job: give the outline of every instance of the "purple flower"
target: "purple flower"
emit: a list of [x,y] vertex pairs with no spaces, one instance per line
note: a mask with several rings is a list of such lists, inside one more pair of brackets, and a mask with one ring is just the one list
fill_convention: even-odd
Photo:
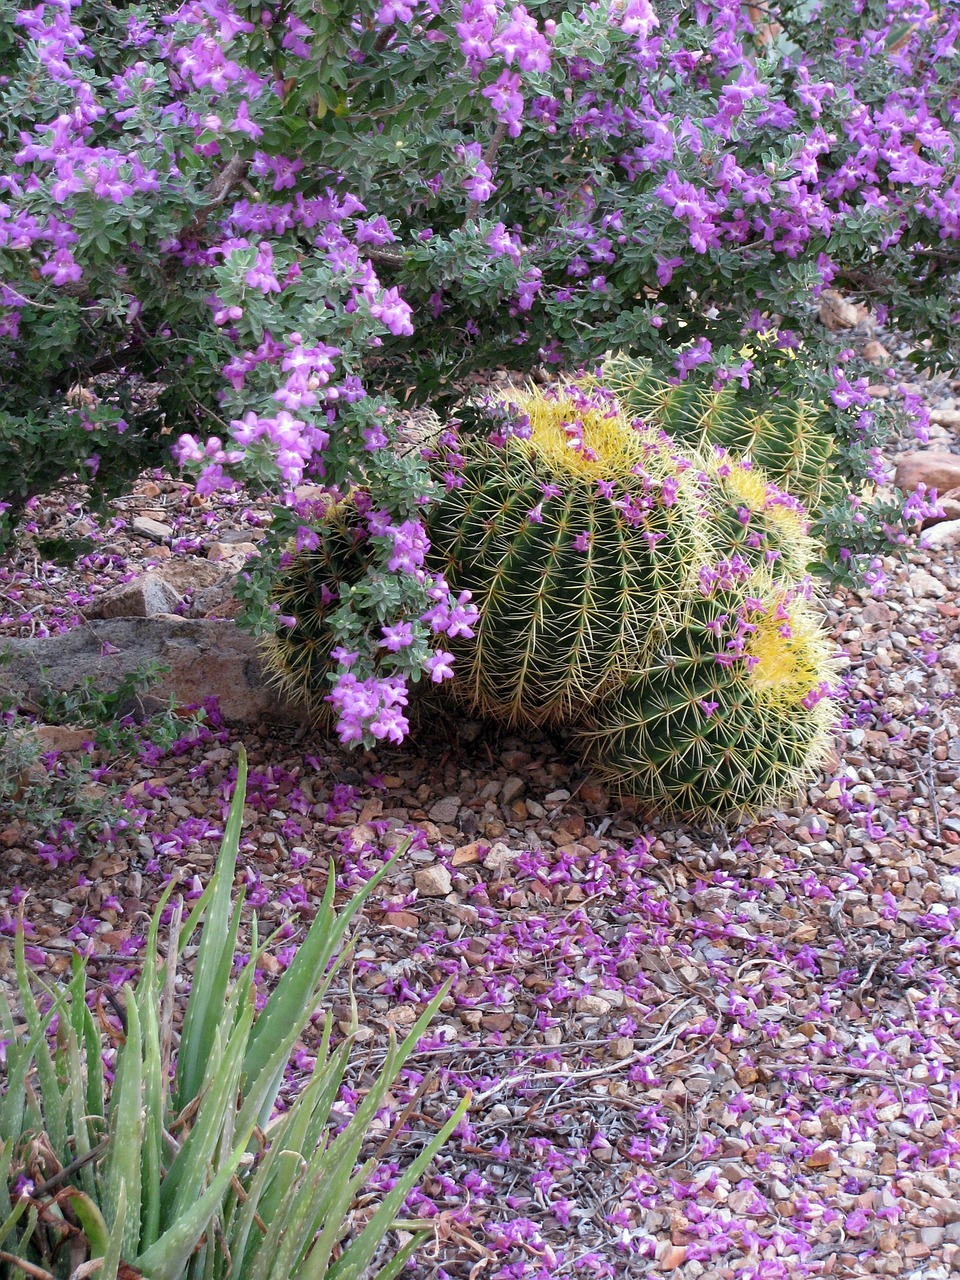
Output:
[[550,70],[550,49],[546,39],[539,31],[533,19],[522,4],[516,4],[510,13],[508,21],[493,39],[490,46],[493,51],[501,54],[508,67],[516,62],[521,70],[544,73]]
[[492,257],[509,256],[514,262],[519,263],[522,255],[518,237],[508,232],[503,222],[498,222],[486,237],[486,242],[490,248]]
[[681,378],[685,378],[691,370],[699,365],[709,361],[712,345],[708,339],[701,337],[689,348],[680,354],[674,362],[674,366],[677,370]]
[[338,735],[344,744],[361,742],[367,733],[375,739],[387,739],[398,744],[402,741],[410,726],[400,710],[407,702],[406,685],[401,677],[393,676],[382,679],[372,677],[360,682],[351,672],[341,676],[328,698],[338,715]]
[[532,308],[534,296],[542,288],[542,271],[538,268],[532,266],[518,282],[517,289],[517,305],[521,311],[528,311]]
[[663,288],[671,282],[675,269],[682,266],[684,260],[680,257],[675,256],[669,258],[665,258],[658,256],[657,261],[658,265],[656,274],[658,282]]
[[370,314],[377,319],[395,336],[409,336],[413,334],[412,309],[401,297],[398,289],[394,287],[384,291],[381,300],[370,303]]
[[413,637],[411,625],[405,621],[394,624],[387,625],[382,628],[383,639],[378,643],[392,653],[396,653],[412,643]]
[[508,126],[508,132],[511,137],[517,137],[521,131],[520,123],[524,103],[520,88],[520,75],[504,70],[493,84],[482,90],[482,96],[488,99],[499,121]]
[[428,659],[425,665],[433,683],[439,683],[446,679],[452,678],[454,674],[453,668],[454,656],[439,649]]
[[397,527],[391,527],[388,531],[393,537],[393,553],[388,561],[388,567],[391,572],[401,571],[411,573],[423,565],[424,557],[429,545],[426,534],[420,522],[409,520]]
[[[650,0],[625,0],[620,9],[619,18],[619,24],[624,33],[637,36],[639,42],[648,40],[654,28],[660,25]],[[612,5],[611,7],[611,20],[614,16]]]
[[313,551],[320,545],[320,539],[316,531],[304,525],[300,525],[297,529],[296,534],[296,544],[298,552]]

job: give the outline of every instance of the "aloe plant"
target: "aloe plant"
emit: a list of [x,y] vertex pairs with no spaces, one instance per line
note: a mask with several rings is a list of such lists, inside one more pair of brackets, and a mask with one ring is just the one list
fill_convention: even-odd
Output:
[[706,529],[699,515],[700,495],[684,461],[657,432],[633,428],[604,392],[567,385],[553,391],[512,391],[504,404],[522,424],[522,435],[512,432],[495,442],[478,435],[460,442],[461,472],[428,514],[432,569],[442,572],[453,591],[469,590],[481,616],[474,640],[450,644],[456,658],[454,694],[473,709],[512,725],[560,724],[569,720],[627,675],[627,658],[645,654],[683,613],[687,588],[706,544]]
[[[95,1275],[103,1280],[356,1280],[370,1275],[370,1264],[410,1190],[470,1104],[467,1096],[362,1227],[349,1235],[349,1212],[374,1163],[357,1164],[372,1119],[444,996],[440,990],[399,1047],[392,1038],[384,1067],[350,1121],[338,1133],[330,1114],[352,1051],[350,1038],[334,1046],[331,1016],[324,1022],[314,1075],[285,1112],[273,1113],[291,1051],[343,962],[345,933],[383,874],[382,870],[337,914],[332,866],[321,908],[295,956],[258,1015],[252,978],[262,946],[253,920],[249,963],[233,979],[242,901],[232,902],[247,764],[241,750],[237,785],[214,875],[184,924],[181,905],[174,905],[164,960],[160,961],[159,928],[174,887],[168,886],[152,919],[141,981],[118,992],[124,1023],[108,1036],[88,1008],[84,965],[77,959],[67,986],[51,989],[27,970],[22,926],[15,945],[21,1017],[16,1017],[0,991],[0,1026],[8,1055],[5,1086],[0,1101],[0,1258],[6,1274],[55,1279]],[[200,941],[177,1050],[173,1034],[176,966],[185,946],[199,931]],[[415,1228],[409,1240],[375,1273],[379,1280],[392,1280],[426,1235]],[[111,1040],[116,1045],[113,1086],[106,1087],[100,1056]]]
[[656,372],[649,363],[621,354],[609,358],[602,367],[602,384],[616,396],[626,413],[666,430],[681,446],[697,449],[716,444],[739,457],[748,455],[773,483],[802,501],[813,512],[835,500],[840,490],[832,465],[836,447],[815,406],[803,399],[787,402],[773,400],[759,410],[745,402],[731,383],[715,390],[692,381],[672,382]]
[[813,611],[801,594],[744,574],[728,562],[712,569],[686,623],[669,638],[651,661],[639,665],[625,685],[593,708],[580,734],[579,742],[598,773],[622,792],[666,816],[722,821],[740,809],[755,813],[792,793],[815,772],[830,750],[834,709],[827,692],[831,681],[830,649]]

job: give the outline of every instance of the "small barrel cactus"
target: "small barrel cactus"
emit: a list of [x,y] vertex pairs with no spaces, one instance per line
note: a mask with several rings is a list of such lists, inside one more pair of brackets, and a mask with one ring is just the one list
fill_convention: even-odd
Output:
[[607,393],[566,385],[554,391],[520,390],[509,395],[509,411],[514,425],[491,440],[475,437],[460,442],[459,474],[448,479],[448,489],[428,514],[432,570],[441,572],[454,592],[470,590],[481,615],[475,640],[455,646],[456,666],[453,693],[473,709],[512,725],[561,724],[627,676],[626,658],[647,653],[682,614],[695,568],[703,559],[706,537],[698,488],[662,433],[628,424]]
[[620,354],[609,359],[602,367],[602,384],[619,399],[625,412],[666,430],[681,446],[697,449],[716,444],[738,456],[749,456],[770,480],[815,511],[835,499],[838,487],[831,460],[835,450],[831,435],[824,429],[822,417],[811,403],[800,399],[789,403],[771,401],[761,411],[744,402],[736,388],[728,384],[716,390],[688,380],[674,384],[655,372],[648,363]]
[[809,523],[803,505],[769,481],[762,469],[718,446],[700,455],[694,455],[694,471],[701,483],[704,495],[703,513],[709,524],[713,549],[727,557],[738,557],[755,569],[767,569],[779,581],[791,586],[804,579],[818,556],[818,545],[808,533]]
[[817,769],[830,750],[833,703],[828,695],[831,675],[829,646],[802,591],[788,591],[768,579],[760,581],[744,566],[721,562],[710,570],[686,624],[665,641],[653,659],[639,665],[626,684],[599,703],[589,715],[579,740],[601,777],[665,816],[717,821],[740,811],[755,812],[792,793]]
[[329,509],[317,528],[320,543],[314,550],[293,553],[278,573],[273,584],[272,602],[277,612],[277,630],[262,641],[261,650],[264,667],[273,683],[291,701],[304,705],[319,722],[328,719],[331,711],[325,699],[331,688],[328,675],[337,666],[329,653],[335,642],[328,620],[339,606],[341,589],[362,580],[370,557],[364,546],[364,535],[351,504],[343,503]]

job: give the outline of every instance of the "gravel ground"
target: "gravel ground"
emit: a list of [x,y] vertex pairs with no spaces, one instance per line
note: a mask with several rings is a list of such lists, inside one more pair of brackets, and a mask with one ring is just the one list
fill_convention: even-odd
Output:
[[[388,1028],[404,1029],[447,974],[457,976],[452,994],[378,1119],[377,1141],[407,1119],[372,1190],[388,1181],[469,1088],[473,1106],[409,1208],[433,1220],[436,1235],[410,1273],[418,1280],[531,1280],[555,1276],[744,1278],[891,1275],[937,1280],[960,1270],[960,756],[958,559],[946,549],[890,566],[891,590],[879,601],[838,593],[825,600],[846,687],[834,767],[790,808],[723,834],[649,823],[615,806],[558,740],[510,737],[473,722],[427,726],[407,749],[354,755],[303,729],[244,735],[251,768],[241,858],[249,902],[284,933],[258,976],[265,985],[288,963],[333,862],[344,897],[409,833],[414,837],[359,926],[352,979],[362,1022],[351,1080],[338,1107],[347,1115],[382,1056]],[[128,793],[133,827],[89,857],[41,857],[22,814],[0,813],[0,973],[10,970],[14,918],[25,893],[32,959],[49,978],[65,971],[74,946],[91,954],[91,977],[108,989],[136,973],[150,907],[172,873],[195,895],[213,862],[235,771],[236,736],[213,716],[165,752],[147,749],[137,758],[95,758],[94,788],[113,783]],[[99,532],[85,517],[79,492],[40,505],[18,551],[0,562],[1,636],[62,630],[91,596],[165,554],[189,557],[212,541],[255,538],[261,516],[241,498],[198,505],[187,485],[152,477]],[[34,554],[36,538],[70,525],[95,537],[96,549],[68,572]],[[130,533],[138,514],[174,524],[169,552]],[[291,1090],[311,1067],[309,1036],[288,1073]],[[333,998],[343,1026],[350,1010],[346,978]]]

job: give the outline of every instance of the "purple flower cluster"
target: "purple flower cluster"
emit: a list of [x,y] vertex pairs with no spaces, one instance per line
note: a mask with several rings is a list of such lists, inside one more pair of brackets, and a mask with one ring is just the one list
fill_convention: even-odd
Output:
[[402,711],[408,700],[405,684],[399,676],[380,678],[372,676],[362,681],[348,672],[341,676],[328,698],[338,717],[337,733],[342,743],[349,745],[362,742],[366,733],[378,740],[400,743],[409,730],[409,724]]

